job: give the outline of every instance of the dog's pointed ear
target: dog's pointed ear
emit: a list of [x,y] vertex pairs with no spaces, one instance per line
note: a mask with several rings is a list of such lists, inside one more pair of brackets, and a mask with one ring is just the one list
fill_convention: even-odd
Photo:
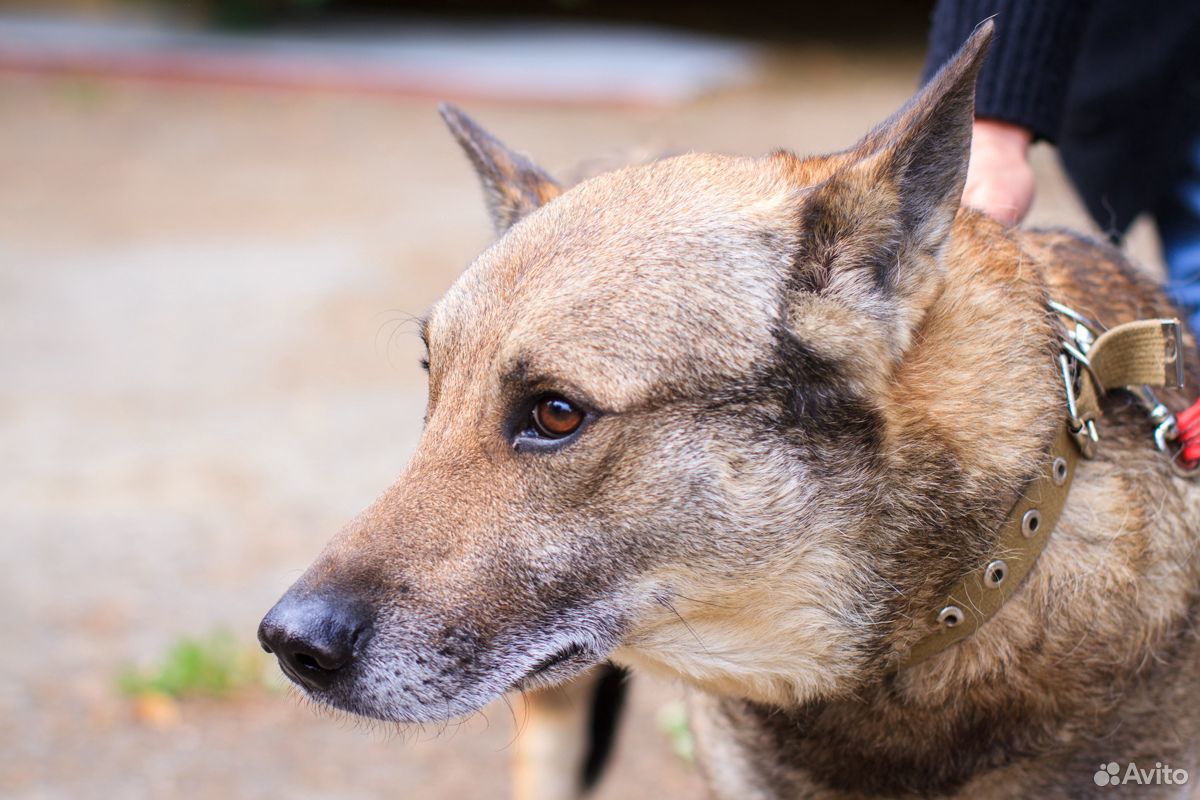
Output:
[[482,183],[490,215],[497,234],[502,234],[521,217],[560,194],[562,189],[550,176],[524,156],[511,150],[481,127],[463,112],[451,105],[442,102],[439,106],[439,112],[457,141],[470,159]]
[[994,32],[990,19],[981,24],[951,61],[904,107],[848,151],[834,157],[839,164],[829,179],[807,190],[800,211],[801,245],[796,261],[798,286],[815,291],[839,287],[859,295],[865,289],[883,289],[888,295],[918,295],[930,282],[923,273],[936,272],[936,259],[948,237],[960,203],[966,177],[974,112],[974,85]]

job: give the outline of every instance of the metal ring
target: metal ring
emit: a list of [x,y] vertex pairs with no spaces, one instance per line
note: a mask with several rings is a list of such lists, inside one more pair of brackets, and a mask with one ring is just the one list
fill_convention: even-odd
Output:
[[938,616],[938,623],[946,628],[951,628],[955,627],[961,623],[963,619],[963,613],[959,607],[952,605],[948,605],[942,609]]
[[1065,483],[1068,476],[1068,465],[1065,458],[1060,456],[1053,459],[1051,472],[1053,483],[1057,486],[1061,486]]
[[989,588],[998,588],[1006,578],[1008,572],[1006,563],[1002,560],[996,559],[987,564],[984,570],[984,576],[983,581],[985,586]]
[[1041,526],[1041,517],[1040,512],[1036,509],[1030,509],[1022,516],[1022,533],[1027,538],[1033,537],[1038,533]]

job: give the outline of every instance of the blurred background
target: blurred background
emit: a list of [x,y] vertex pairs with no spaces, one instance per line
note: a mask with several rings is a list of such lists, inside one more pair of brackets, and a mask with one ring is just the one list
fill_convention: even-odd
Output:
[[[194,3],[81,1],[0,5],[0,595],[8,647],[0,664],[0,796],[7,798],[492,798],[508,796],[508,752],[523,712],[519,697],[458,724],[398,734],[319,713],[288,692],[253,640],[258,619],[336,531],[396,476],[418,438],[425,393],[413,323],[491,237],[476,180],[434,111],[437,99],[456,101],[508,143],[531,153],[553,173],[570,176],[582,162],[614,163],[687,148],[757,155],[781,146],[805,153],[843,148],[905,100],[917,85],[929,2],[656,3],[568,0],[506,3],[327,0],[214,0]],[[665,800],[699,795],[674,686],[639,679],[610,777],[597,797]],[[1029,223],[1090,227],[1049,149],[1038,148],[1039,193]],[[1137,227],[1128,247],[1152,268],[1159,257],[1148,226]]]

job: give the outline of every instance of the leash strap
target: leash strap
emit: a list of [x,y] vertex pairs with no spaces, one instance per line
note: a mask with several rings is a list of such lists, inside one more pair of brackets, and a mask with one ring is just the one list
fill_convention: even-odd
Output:
[[1179,439],[1181,446],[1179,458],[1183,463],[1184,469],[1195,471],[1200,470],[1200,398],[1190,408],[1176,415],[1179,431]]
[[1128,322],[1107,331],[1070,308],[1051,301],[1050,308],[1076,324],[1064,337],[1059,357],[1068,413],[1037,475],[1028,482],[1000,530],[996,545],[987,561],[969,573],[950,591],[927,624],[933,629],[917,642],[900,668],[915,665],[972,634],[1004,605],[1029,574],[1063,512],[1080,457],[1093,458],[1099,441],[1100,396],[1113,389],[1128,388],[1157,425],[1155,443],[1170,457],[1169,442],[1182,445],[1171,461],[1176,473],[1189,477],[1200,474],[1200,401],[1177,417],[1158,401],[1151,387],[1184,386],[1182,330],[1178,320],[1156,319]]
[[1182,387],[1184,383],[1184,366],[1182,356],[1182,331],[1178,320],[1151,319],[1125,323],[1106,331],[1097,338],[1087,354],[1091,373],[1101,393],[1113,388],[1144,385],[1159,387]]

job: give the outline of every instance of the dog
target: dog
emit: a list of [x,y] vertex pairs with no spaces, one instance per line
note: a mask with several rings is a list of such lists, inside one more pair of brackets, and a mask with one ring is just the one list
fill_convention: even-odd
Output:
[[[914,662],[913,651],[937,626],[954,624],[946,594],[990,557],[1008,515],[1044,464],[1068,413],[1060,364],[1063,323],[1051,300],[1108,325],[1175,314],[1159,288],[1110,247],[1069,232],[1010,229],[960,205],[970,146],[975,80],[993,32],[989,21],[911,102],[848,150],[812,159],[781,151],[759,159],[689,154],[605,173],[567,189],[452,108],[444,114],[481,178],[498,235],[422,321],[430,392],[421,443],[398,481],[340,533],[263,620],[258,635],[287,675],[317,702],[380,720],[417,724],[471,714],[510,690],[531,692],[541,720],[523,744],[525,795],[575,796],[577,762],[587,755],[582,718],[605,661],[685,683],[701,770],[717,798],[946,796],[1078,798],[1101,793],[1112,763],[1154,773],[1143,790],[1176,797],[1200,782],[1200,661],[1195,633],[1200,595],[1200,484],[1176,474],[1150,441],[1152,426],[1126,391],[1103,395],[1098,447],[1077,463],[1061,515],[1021,584],[976,631]],[[1161,396],[1178,409],[1197,393],[1195,339],[1184,336],[1185,388]],[[574,680],[559,707],[545,689]]]

